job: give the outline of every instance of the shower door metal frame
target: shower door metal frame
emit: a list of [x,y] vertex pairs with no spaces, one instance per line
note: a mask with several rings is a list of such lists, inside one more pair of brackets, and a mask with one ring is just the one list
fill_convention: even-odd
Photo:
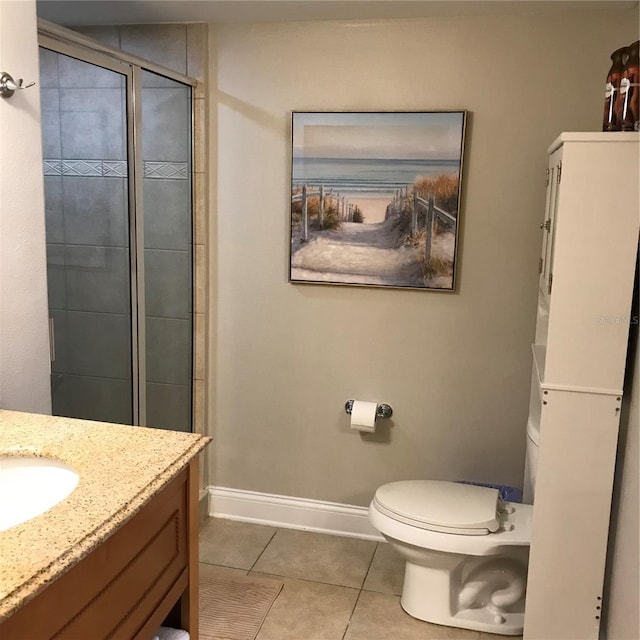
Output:
[[[143,189],[144,169],[142,153],[142,70],[150,71],[191,87],[191,173],[193,173],[195,147],[193,139],[195,111],[194,89],[198,81],[154,63],[99,43],[78,33],[42,19],[38,19],[38,45],[44,48],[118,73],[126,77],[127,151],[127,181],[128,185],[131,321],[132,407],[133,425],[146,425],[146,353],[144,263]],[[192,319],[191,361],[192,399],[193,405],[193,342],[194,328]],[[191,179],[192,221],[195,198],[195,180]],[[192,282],[194,277],[194,267],[192,259],[191,272]]]
[[81,47],[80,51],[89,51],[103,54],[118,61],[133,65],[195,88],[198,82],[196,79],[167,68],[156,63],[98,42],[82,34],[43,19],[38,18],[38,30],[39,38],[46,37],[50,40],[67,44],[77,45]]

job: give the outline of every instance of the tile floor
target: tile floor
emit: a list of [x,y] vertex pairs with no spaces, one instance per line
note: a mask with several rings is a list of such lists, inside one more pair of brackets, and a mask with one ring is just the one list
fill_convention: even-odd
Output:
[[200,559],[202,574],[225,576],[233,573],[247,575],[267,581],[276,579],[284,584],[261,628],[256,640],[505,640],[509,637],[435,625],[416,620],[403,611],[399,603],[403,578],[403,563],[388,544],[316,533],[210,518],[204,524],[200,534]]

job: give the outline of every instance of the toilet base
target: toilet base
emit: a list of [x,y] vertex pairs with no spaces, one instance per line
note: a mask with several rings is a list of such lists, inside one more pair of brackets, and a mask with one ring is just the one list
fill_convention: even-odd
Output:
[[[464,560],[456,568],[447,562],[437,566],[423,566],[407,561],[401,603],[404,610],[413,617],[431,623],[504,635],[522,635],[524,623],[524,601],[506,609],[495,605],[492,598],[497,593],[511,593],[523,592],[524,586],[520,584],[519,571],[512,571],[499,560],[486,560],[476,573],[482,573],[481,580],[474,580],[473,574],[469,575],[466,584],[462,589],[452,587],[459,580],[451,578],[463,571]],[[494,583],[495,591],[487,590],[487,576],[499,575],[501,582]],[[502,581],[504,574],[510,574],[511,584]],[[465,599],[471,606],[465,608]],[[526,580],[526,567],[522,578]],[[469,592],[473,593],[471,598],[466,598]],[[454,558],[447,558],[450,562]]]

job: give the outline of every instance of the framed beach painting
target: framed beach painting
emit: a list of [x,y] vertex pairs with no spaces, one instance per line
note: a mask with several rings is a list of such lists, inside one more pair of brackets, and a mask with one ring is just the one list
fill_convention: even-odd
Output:
[[333,284],[454,291],[466,111],[394,112],[303,112],[292,112],[292,146],[290,279],[292,283]]

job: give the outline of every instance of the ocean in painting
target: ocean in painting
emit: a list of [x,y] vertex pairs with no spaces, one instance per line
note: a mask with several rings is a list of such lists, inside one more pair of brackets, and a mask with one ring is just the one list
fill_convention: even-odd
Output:
[[431,177],[443,174],[459,173],[461,163],[457,160],[374,159],[320,158],[294,157],[292,171],[292,189],[300,188],[304,185],[315,186],[323,185],[327,189],[332,189],[344,195],[349,194],[366,198],[378,198],[391,197],[398,190],[412,184],[417,177],[427,176]]

